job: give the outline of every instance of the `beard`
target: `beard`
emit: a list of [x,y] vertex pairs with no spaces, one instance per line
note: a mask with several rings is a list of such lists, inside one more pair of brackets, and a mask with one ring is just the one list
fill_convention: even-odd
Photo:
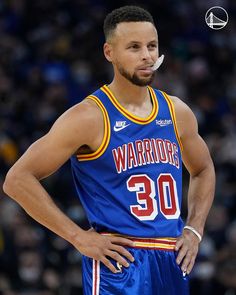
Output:
[[125,70],[124,68],[119,65],[118,64],[118,69],[120,74],[133,84],[137,86],[146,86],[150,85],[153,81],[154,80],[155,72],[153,72],[151,76],[147,78],[139,78],[135,72],[133,75],[132,75]]

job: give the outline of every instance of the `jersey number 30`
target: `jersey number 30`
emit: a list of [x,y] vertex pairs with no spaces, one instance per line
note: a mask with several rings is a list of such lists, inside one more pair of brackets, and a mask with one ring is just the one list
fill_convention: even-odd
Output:
[[[154,181],[145,174],[139,175],[134,175],[130,177],[127,181],[127,187],[130,192],[136,192],[136,197],[139,205],[131,205],[130,208],[132,214],[136,217],[141,220],[154,220],[158,214],[158,207],[156,198],[156,190]],[[178,198],[176,183],[174,179],[171,174],[160,174],[157,180],[157,186],[159,205],[160,210],[163,215],[168,219],[176,219],[179,217],[180,213]]]

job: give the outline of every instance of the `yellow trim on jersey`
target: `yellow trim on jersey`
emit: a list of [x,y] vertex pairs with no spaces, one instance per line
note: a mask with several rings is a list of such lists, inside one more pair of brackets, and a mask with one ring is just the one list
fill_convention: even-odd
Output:
[[175,248],[175,244],[171,245],[159,243],[148,242],[146,243],[134,241],[134,247],[139,248],[139,247],[142,248],[158,249],[161,250],[159,249],[166,250],[174,250]]
[[102,233],[100,234],[110,236],[123,237],[132,240],[134,243],[134,248],[143,248],[167,250],[173,250],[175,249],[176,241],[178,239],[174,238],[165,237],[155,238],[142,238],[138,237],[128,236],[112,233]]
[[181,151],[183,151],[183,147],[179,134],[177,126],[177,124],[175,112],[174,105],[172,101],[169,97],[165,92],[161,91],[163,95],[167,102],[169,108],[173,123],[176,136],[178,142],[181,149]]
[[92,95],[91,95],[86,98],[93,100],[98,106],[101,110],[103,115],[104,121],[104,134],[102,142],[98,149],[94,152],[90,154],[78,154],[77,157],[79,161],[95,160],[96,159],[100,157],[105,151],[109,143],[110,139],[110,124],[109,117],[107,111],[102,103],[96,96]]
[[158,101],[155,94],[154,90],[150,87],[148,86],[149,91],[151,95],[152,103],[153,104],[152,111],[148,117],[146,118],[139,117],[133,114],[127,110],[120,104],[111,91],[105,84],[101,89],[108,97],[116,108],[126,117],[133,122],[144,125],[145,124],[147,124],[153,121],[156,117],[158,113]]

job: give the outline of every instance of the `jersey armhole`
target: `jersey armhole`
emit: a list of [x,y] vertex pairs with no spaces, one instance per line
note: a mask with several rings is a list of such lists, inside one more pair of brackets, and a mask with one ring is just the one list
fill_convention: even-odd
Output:
[[172,101],[168,95],[163,91],[161,91],[161,92],[166,100],[169,108],[171,117],[173,122],[174,128],[175,133],[176,137],[177,140],[181,150],[182,153],[183,151],[183,147],[179,134],[178,130],[176,117],[175,112],[174,105]]
[[85,98],[88,99],[90,99],[94,101],[100,109],[103,115],[104,123],[104,133],[102,142],[98,149],[94,152],[89,154],[85,154],[77,155],[77,159],[80,161],[83,161],[94,160],[100,157],[105,151],[109,143],[110,139],[110,132],[111,134],[110,127],[110,123],[108,114],[106,109],[102,103],[96,96],[92,95],[89,96]]

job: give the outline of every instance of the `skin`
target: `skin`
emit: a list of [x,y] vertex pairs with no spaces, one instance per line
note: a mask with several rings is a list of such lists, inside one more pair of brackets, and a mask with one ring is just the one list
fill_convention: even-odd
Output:
[[[95,103],[89,100],[85,100],[67,111],[56,121],[49,132],[30,146],[24,154],[9,171],[6,177],[3,188],[6,193],[23,207],[26,212],[40,223],[69,242],[84,255],[101,261],[114,273],[119,271],[109,262],[109,256],[127,268],[130,262],[134,261],[132,255],[126,250],[126,246],[133,247],[133,242],[128,239],[119,237],[102,236],[93,230],[84,231],[61,211],[56,205],[40,183],[43,178],[47,177],[59,169],[75,152],[80,151],[80,147],[86,146],[87,152],[93,152],[97,150],[103,140],[104,126],[102,113]],[[114,70],[114,78],[109,87],[121,104],[130,112],[140,117],[146,117],[151,113],[152,105],[146,86],[138,86],[130,81],[134,75],[137,82],[147,86],[152,79],[153,73],[150,68],[158,58],[158,43],[157,32],[154,26],[148,22],[119,23],[116,30],[104,45],[104,52],[106,59],[112,63]],[[179,99],[175,97],[171,97],[174,103],[179,134],[184,148],[182,156],[185,165],[190,174],[190,180],[188,198],[188,213],[187,224],[193,227],[202,235],[206,219],[213,200],[215,181],[215,176],[212,161],[205,143],[198,134],[197,123],[192,111]],[[198,251],[199,241],[195,234],[188,230],[184,230],[182,236],[178,238],[176,245],[176,252],[178,250],[177,263],[181,265],[182,270],[189,273],[193,266]]]

